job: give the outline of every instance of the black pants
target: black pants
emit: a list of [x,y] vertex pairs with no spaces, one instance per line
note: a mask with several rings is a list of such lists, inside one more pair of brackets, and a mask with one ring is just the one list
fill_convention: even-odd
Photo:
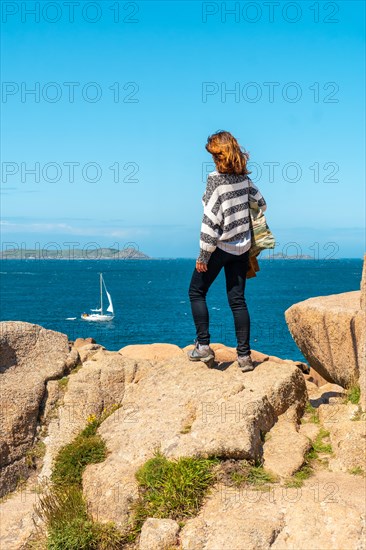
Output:
[[197,341],[201,344],[210,344],[209,321],[209,315],[206,303],[206,295],[209,288],[223,267],[225,271],[226,287],[229,304],[233,314],[237,341],[237,352],[239,356],[250,355],[250,319],[244,295],[247,271],[249,266],[249,250],[240,255],[234,255],[223,250],[217,247],[212,254],[208,263],[206,272],[198,272],[195,267],[189,288],[189,295],[194,322],[196,327]]

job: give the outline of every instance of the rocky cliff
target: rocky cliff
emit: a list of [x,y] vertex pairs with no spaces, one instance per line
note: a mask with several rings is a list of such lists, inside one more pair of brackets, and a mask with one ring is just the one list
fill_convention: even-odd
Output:
[[214,369],[187,360],[187,349],[168,344],[128,346],[112,353],[88,338],[69,342],[67,336],[29,323],[13,322],[1,323],[1,360],[2,412],[0,422],[1,467],[0,544],[3,549],[64,548],[167,550],[222,550],[365,549],[365,413],[359,400],[364,344],[363,295],[360,291],[331,297],[315,298],[291,307],[286,313],[287,323],[310,365],[253,352],[256,370],[243,374],[235,361],[235,349],[213,343],[217,362]]

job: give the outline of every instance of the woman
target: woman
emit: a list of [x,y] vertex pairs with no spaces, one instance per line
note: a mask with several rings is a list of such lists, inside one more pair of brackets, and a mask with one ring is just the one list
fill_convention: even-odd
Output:
[[225,272],[227,296],[233,314],[237,343],[238,366],[244,372],[251,371],[254,367],[250,353],[250,319],[244,295],[246,278],[249,262],[249,251],[251,244],[251,238],[249,220],[249,202],[255,202],[264,211],[266,207],[266,201],[248,176],[247,163],[249,156],[242,149],[237,141],[229,132],[220,131],[208,137],[206,150],[212,154],[216,169],[208,175],[206,189],[202,199],[204,209],[200,237],[200,251],[189,287],[189,297],[197,335],[194,349],[188,352],[189,359],[193,361],[203,361],[210,366],[214,364],[215,354],[210,346],[209,317],[206,301],[207,291],[223,267]]

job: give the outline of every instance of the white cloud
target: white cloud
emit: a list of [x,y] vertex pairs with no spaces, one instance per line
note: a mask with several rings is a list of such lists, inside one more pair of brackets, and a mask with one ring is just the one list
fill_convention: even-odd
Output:
[[93,226],[87,225],[78,225],[62,223],[44,222],[14,222],[7,220],[0,221],[3,233],[9,232],[16,233],[30,233],[61,234],[67,234],[77,236],[96,236],[114,238],[133,238],[137,235],[147,235],[151,232],[147,229],[142,229],[138,227],[111,227],[106,221],[106,227],[102,222]]

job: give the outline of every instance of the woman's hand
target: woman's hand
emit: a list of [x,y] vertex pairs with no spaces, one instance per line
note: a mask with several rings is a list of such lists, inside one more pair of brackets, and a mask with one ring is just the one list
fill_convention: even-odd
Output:
[[198,272],[206,272],[207,270],[207,264],[197,261],[196,262],[196,268]]

